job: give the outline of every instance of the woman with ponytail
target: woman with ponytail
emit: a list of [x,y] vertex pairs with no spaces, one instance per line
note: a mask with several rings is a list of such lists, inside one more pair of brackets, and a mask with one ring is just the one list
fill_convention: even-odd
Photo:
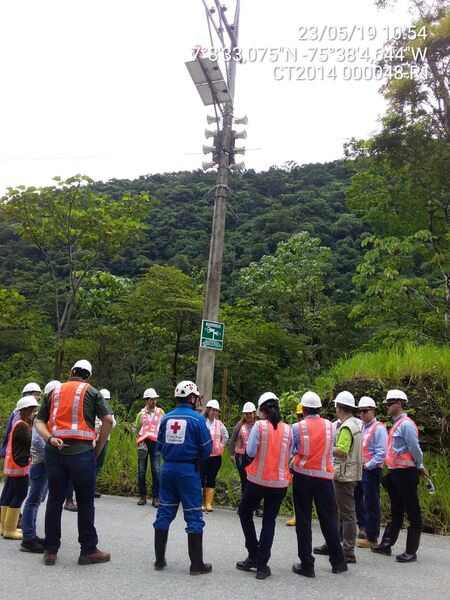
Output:
[[[275,530],[275,522],[282,502],[286,494],[287,487],[291,479],[288,464],[291,435],[291,428],[282,421],[279,408],[279,400],[273,392],[266,392],[260,396],[258,403],[258,409],[261,419],[252,429],[247,444],[246,453],[249,458],[254,460],[247,467],[247,483],[239,510],[239,515],[245,539],[248,556],[245,560],[237,562],[236,568],[245,571],[256,569],[256,578],[263,580],[272,574],[268,566]],[[254,510],[259,504],[264,499],[263,522],[259,541],[258,540],[253,519]]]

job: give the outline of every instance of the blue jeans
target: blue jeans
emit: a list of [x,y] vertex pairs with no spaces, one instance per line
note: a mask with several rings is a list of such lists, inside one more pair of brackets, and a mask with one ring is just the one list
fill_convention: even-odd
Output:
[[377,541],[380,531],[380,521],[381,517],[380,500],[380,485],[383,473],[383,468],[375,468],[370,470],[363,469],[362,485],[364,496],[364,502],[365,512],[364,516],[366,533],[368,541]]
[[334,499],[334,490],[333,481],[322,478],[312,477],[303,474],[295,473],[293,483],[293,495],[295,508],[298,555],[303,566],[307,568],[314,567],[315,559],[312,553],[312,534],[311,525],[313,500],[315,505],[321,530],[329,550],[329,560],[332,566],[337,566],[344,563],[344,556],[340,541],[336,521],[333,515]]
[[138,449],[138,478],[139,492],[140,496],[145,497],[147,496],[146,474],[149,456],[150,457],[150,461],[152,480],[152,498],[159,498],[160,477],[161,463],[161,453],[157,446],[157,442],[146,439],[145,443],[149,452],[145,453]]
[[38,510],[40,505],[45,499],[48,489],[47,473],[45,463],[31,464],[29,476],[30,484],[27,498],[23,510],[22,523],[23,541],[26,542],[32,541],[36,536],[36,521]]
[[61,515],[69,480],[73,483],[77,500],[78,508],[77,516],[78,522],[78,538],[81,548],[81,555],[86,555],[95,552],[97,548],[98,538],[94,523],[95,512],[94,503],[94,498],[96,478],[96,457],[93,449],[78,454],[70,455],[46,448],[45,453],[45,461],[47,469],[49,493],[46,509],[45,522],[45,534],[44,549],[56,554],[60,546],[61,534]]
[[180,502],[182,504],[186,526],[186,532],[191,533],[198,533],[202,532],[205,525],[201,506],[202,502],[202,495],[200,479],[200,475],[195,465],[191,463],[170,462],[166,461],[162,469],[161,478],[160,503],[158,509],[156,518],[153,525],[156,530],[168,530],[172,521],[176,516]]

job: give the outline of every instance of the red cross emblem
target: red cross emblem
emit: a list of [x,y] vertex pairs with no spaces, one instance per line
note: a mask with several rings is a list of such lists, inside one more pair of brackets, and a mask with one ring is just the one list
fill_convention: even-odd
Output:
[[181,426],[177,423],[179,422],[175,422],[171,427],[171,428],[175,435],[176,433],[177,435],[178,430],[182,429],[181,428]]

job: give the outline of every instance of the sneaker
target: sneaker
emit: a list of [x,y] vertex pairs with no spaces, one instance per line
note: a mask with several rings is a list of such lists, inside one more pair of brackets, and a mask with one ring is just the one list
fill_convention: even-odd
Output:
[[71,499],[67,499],[64,504],[63,506],[64,510],[66,510],[72,512],[77,512],[78,510],[78,508],[76,504]]
[[371,548],[378,545],[378,543],[375,539],[375,541],[371,541],[367,539],[360,539],[362,540],[357,540],[356,546],[359,548]]
[[314,547],[313,550],[314,554],[321,555],[329,555],[329,550],[326,544],[322,544],[324,545]]
[[270,567],[267,566],[259,570],[257,570],[256,575],[256,579],[261,580],[263,580],[270,576],[271,576],[271,572]]
[[332,573],[335,574],[339,574],[348,571],[348,567],[346,563],[342,563],[332,567]]
[[292,571],[297,574],[303,576],[310,578],[315,578],[315,572],[313,567],[306,567],[301,564],[302,563],[297,563],[292,566]]
[[247,557],[246,559],[242,561],[238,561],[236,564],[236,568],[239,570],[245,571],[249,571],[252,569],[256,569],[257,566],[255,561]]
[[51,551],[44,551],[43,561],[45,565],[50,566],[51,566],[55,565],[57,557],[57,553],[49,552]]
[[110,553],[101,551],[97,550],[89,555],[80,555],[78,559],[78,565],[84,565],[101,563],[108,562],[111,557]]
[[138,506],[142,506],[147,504],[147,500],[146,497],[143,496],[142,495],[137,503]]
[[382,554],[387,556],[391,556],[391,547],[384,543],[382,543],[371,547],[371,551],[375,553]]
[[20,546],[20,550],[23,552],[37,553],[41,554],[44,553],[44,549],[41,543],[40,543],[35,539],[34,539],[30,541],[22,541],[21,545]]

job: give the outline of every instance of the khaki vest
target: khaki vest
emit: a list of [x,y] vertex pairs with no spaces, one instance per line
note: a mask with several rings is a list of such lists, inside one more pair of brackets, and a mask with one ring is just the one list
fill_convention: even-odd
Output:
[[362,438],[359,421],[354,417],[350,417],[343,422],[341,426],[344,426],[350,429],[352,435],[353,441],[346,459],[340,459],[334,456],[333,463],[335,471],[334,480],[344,482],[360,481],[362,477]]

